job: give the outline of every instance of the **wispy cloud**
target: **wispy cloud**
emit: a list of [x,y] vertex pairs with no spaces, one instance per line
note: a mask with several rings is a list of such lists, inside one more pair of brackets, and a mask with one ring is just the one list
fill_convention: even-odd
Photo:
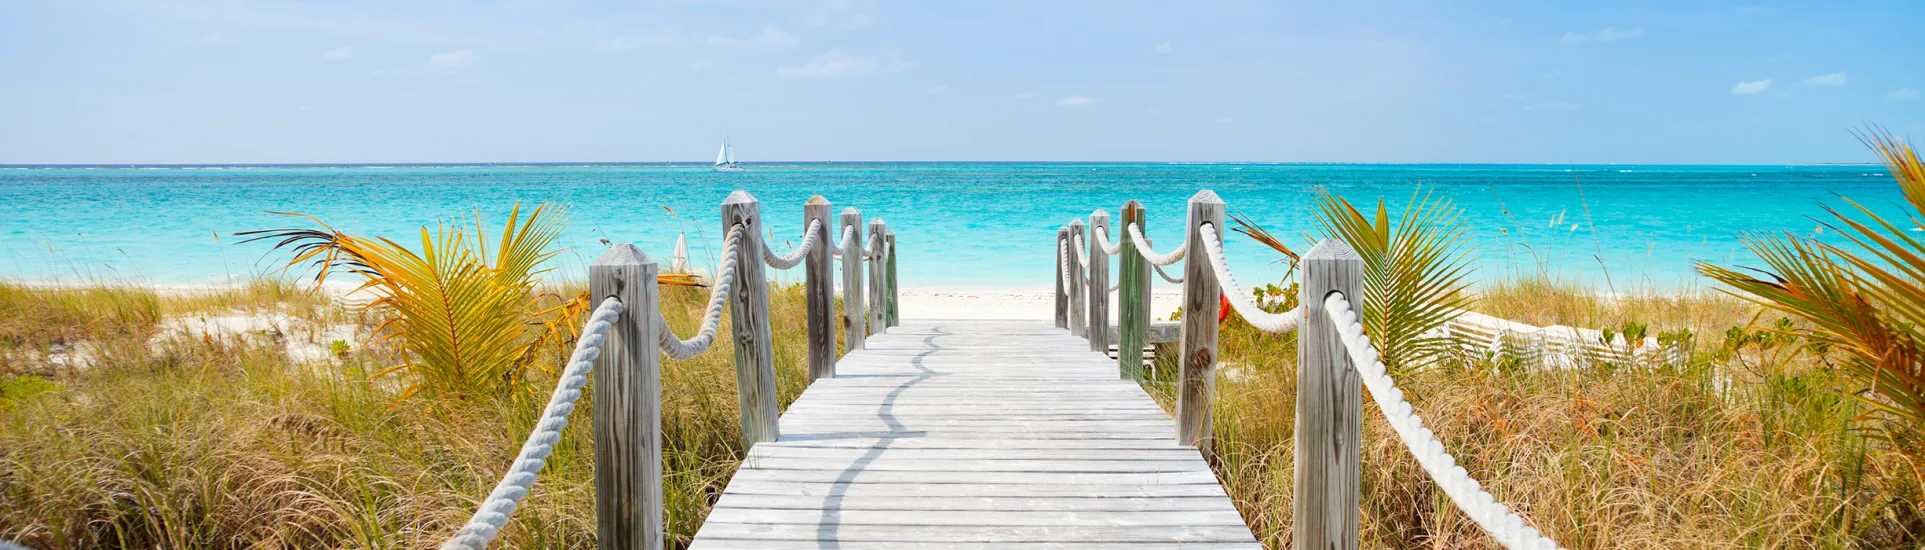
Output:
[[232,42],[232,38],[220,33],[213,33],[203,37],[201,41],[202,45],[209,47],[218,47]]
[[1568,111],[1577,110],[1580,106],[1574,103],[1556,102],[1548,103],[1539,104],[1533,107],[1535,110],[1552,111]]
[[1152,50],[1153,53],[1160,55],[1166,55],[1172,53],[1173,49],[1172,43],[1168,42],[1164,42],[1155,46]]
[[946,93],[948,89],[947,84],[939,84],[925,88],[924,93],[927,95],[940,95]]
[[675,29],[667,29],[655,34],[646,34],[621,36],[600,40],[595,43],[595,48],[607,50],[654,49],[668,48],[680,45],[682,39]]
[[1076,95],[1061,98],[1056,101],[1057,105],[1070,108],[1078,108],[1091,106],[1102,103],[1103,99],[1099,97]]
[[1919,89],[1903,88],[1889,93],[1885,95],[1885,99],[1893,101],[1916,101],[1921,99],[1921,93]]
[[1642,28],[1620,29],[1612,27],[1602,29],[1592,33],[1585,33],[1567,32],[1562,38],[1562,42],[1566,44],[1576,44],[1588,42],[1609,42],[1636,38],[1644,36],[1646,31]]
[[1030,99],[1035,97],[1038,95],[1037,92],[1031,91],[1026,91],[1014,95],[1015,99]]
[[1773,82],[1769,79],[1753,81],[1741,81],[1730,89],[1729,93],[1736,95],[1747,95],[1760,93],[1768,90]]
[[420,69],[425,72],[437,74],[460,76],[471,76],[477,73],[481,59],[479,55],[470,50],[458,50],[433,54],[420,64]]
[[1815,76],[1808,78],[1803,81],[1804,85],[1809,87],[1830,86],[1841,86],[1846,84],[1848,79],[1845,72],[1835,73]]
[[731,38],[720,36],[711,36],[707,41],[710,46],[777,50],[786,49],[799,44],[799,38],[792,34],[782,30],[774,25],[769,25],[756,35],[740,39]]
[[321,53],[318,57],[319,60],[325,62],[338,62],[348,59],[353,56],[354,52],[353,47],[341,47]]
[[776,70],[780,76],[791,78],[824,78],[872,73],[881,65],[876,57],[855,56],[847,54],[839,47],[813,57],[809,63],[796,67],[783,67]]

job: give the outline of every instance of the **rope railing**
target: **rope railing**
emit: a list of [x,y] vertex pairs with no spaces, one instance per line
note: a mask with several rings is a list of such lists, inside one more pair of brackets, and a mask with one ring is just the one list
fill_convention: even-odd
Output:
[[839,240],[833,249],[832,256],[835,259],[843,259],[843,251],[848,249],[849,245],[855,234],[855,228],[852,226],[844,226]]
[[1071,248],[1075,251],[1076,256],[1079,266],[1087,269],[1091,262],[1085,241],[1081,235],[1077,235],[1073,237],[1073,244]]
[[1222,250],[1222,244],[1213,224],[1202,224],[1198,229],[1215,275],[1222,288],[1221,292],[1231,303],[1235,311],[1254,326],[1267,332],[1286,332],[1295,330],[1303,317],[1301,304],[1285,313],[1274,313],[1261,309],[1254,301],[1251,295],[1245,292],[1229,269]]
[[765,243],[762,250],[765,263],[771,267],[780,270],[786,270],[799,265],[816,243],[818,230],[820,226],[820,220],[811,220],[800,243],[789,254],[777,256]]
[[624,310],[623,303],[611,297],[604,300],[589,317],[546,407],[511,466],[466,524],[439,548],[446,550],[483,550],[494,539],[518,505],[528,494],[568,422],[568,416],[573,412],[611,326]]
[[1337,329],[1352,364],[1380,411],[1412,455],[1457,507],[1508,550],[1560,549],[1556,542],[1544,536],[1488,493],[1445,449],[1403,396],[1380,359],[1380,353],[1370,342],[1350,303],[1341,292],[1332,292],[1325,300],[1325,313]]
[[662,324],[660,346],[663,352],[672,358],[682,360],[693,358],[706,351],[713,343],[729,293],[735,278],[737,260],[736,249],[739,245],[741,235],[745,228],[739,225],[732,228],[725,240],[721,253],[721,264],[718,278],[712,286],[704,316],[695,336],[685,340],[674,334],[658,310],[655,321]]
[[1103,250],[1105,254],[1113,256],[1121,253],[1121,247],[1119,243],[1114,243],[1110,240],[1107,227],[1093,227],[1091,231],[1099,247]]
[[[1387,373],[1378,351],[1365,335],[1346,293],[1361,292],[1365,281],[1362,259],[1342,241],[1326,240],[1302,256],[1299,306],[1281,313],[1266,311],[1238,281],[1225,254],[1221,228],[1226,204],[1206,190],[1191,199],[1184,245],[1164,254],[1151,249],[1136,221],[1125,223],[1124,230],[1149,269],[1167,281],[1183,285],[1187,301],[1217,295],[1250,324],[1267,333],[1301,332],[1298,350],[1298,430],[1294,519],[1299,545],[1355,547],[1361,457],[1355,441],[1361,438],[1360,407],[1365,389],[1406,448],[1456,506],[1506,549],[1548,550],[1560,548],[1482,488],[1431,433]],[[1176,410],[1177,440],[1210,454],[1212,405],[1206,380],[1213,379],[1217,353],[1217,300],[1209,299],[1198,311],[1183,311]],[[1504,322],[1484,322],[1474,316],[1467,327],[1446,329],[1482,335],[1495,332],[1490,341],[1502,342],[1507,335],[1527,332]],[[1085,258],[1068,252],[1069,246],[1085,247],[1081,239],[1059,232],[1059,260],[1066,285],[1071,283],[1071,262]],[[1189,246],[1198,245],[1204,258],[1189,258],[1181,278],[1173,277],[1161,267],[1182,261]],[[1108,222],[1100,212],[1092,217],[1092,237],[1099,248],[1110,244],[1098,221]],[[1124,291],[1123,302],[1147,300],[1148,284],[1140,282]],[[1134,376],[1130,362],[1141,360],[1118,349],[1119,368],[1126,378]],[[1124,340],[1140,344],[1148,325],[1126,323],[1123,331],[1140,331]],[[1124,208],[1133,220],[1142,220],[1141,206],[1133,202]],[[1588,348],[1577,340],[1589,335],[1573,328],[1571,347]],[[1563,334],[1549,327],[1533,334]],[[1632,349],[1623,344],[1605,343],[1603,347]]]
[[1149,242],[1144,236],[1140,228],[1134,223],[1129,223],[1126,228],[1131,241],[1143,257],[1151,264],[1157,266],[1169,265],[1182,260],[1188,248],[1187,237],[1185,242],[1180,244],[1172,251],[1168,253],[1159,253],[1150,248]]

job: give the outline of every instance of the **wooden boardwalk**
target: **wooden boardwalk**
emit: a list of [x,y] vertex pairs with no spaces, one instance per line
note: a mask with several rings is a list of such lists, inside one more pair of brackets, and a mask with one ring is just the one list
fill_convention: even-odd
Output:
[[1176,444],[1174,422],[1133,382],[1119,380],[1116,362],[1046,321],[904,321],[838,361],[836,378],[818,380],[779,418],[780,439],[755,445],[695,537],[693,548],[1260,548],[1198,451]]

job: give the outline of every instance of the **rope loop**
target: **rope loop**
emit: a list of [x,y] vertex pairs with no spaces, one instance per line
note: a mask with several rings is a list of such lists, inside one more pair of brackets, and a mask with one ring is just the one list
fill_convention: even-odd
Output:
[[1152,249],[1137,224],[1129,223],[1126,227],[1130,240],[1145,259],[1153,265],[1169,265],[1183,259],[1188,248],[1187,237],[1185,242],[1179,245],[1174,251],[1167,253],[1158,253]]
[[765,263],[771,267],[779,270],[790,269],[800,264],[807,254],[816,244],[818,231],[821,221],[817,219],[811,221],[804,233],[801,243],[787,255],[777,256],[765,243],[762,250]]
[[695,336],[686,340],[680,338],[674,334],[659,311],[655,312],[655,321],[662,324],[660,347],[666,355],[674,359],[683,360],[694,357],[706,351],[713,343],[727,297],[734,282],[737,263],[737,250],[744,227],[738,224],[732,227],[725,240],[721,254],[721,263],[716,282],[711,288],[711,293],[702,322]]

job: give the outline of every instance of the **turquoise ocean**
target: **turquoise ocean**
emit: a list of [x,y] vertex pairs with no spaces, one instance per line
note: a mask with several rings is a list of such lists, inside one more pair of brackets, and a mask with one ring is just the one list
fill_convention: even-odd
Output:
[[[0,279],[41,282],[114,281],[164,285],[239,282],[277,267],[263,243],[239,244],[234,232],[306,224],[268,211],[311,214],[342,230],[419,243],[419,229],[480,213],[498,225],[514,202],[566,204],[570,221],[554,277],[579,280],[607,242],[632,242],[665,263],[679,234],[688,235],[692,264],[711,265],[720,239],[718,204],[735,189],[747,190],[760,200],[778,251],[787,250],[802,229],[801,206],[812,194],[884,219],[897,231],[902,285],[914,289],[1043,290],[1051,287],[1055,228],[1099,208],[1115,213],[1126,200],[1141,200],[1149,210],[1149,236],[1161,249],[1179,242],[1185,200],[1200,189],[1214,190],[1237,212],[1296,245],[1315,232],[1313,190],[1323,186],[1366,208],[1382,197],[1395,213],[1419,191],[1454,201],[1463,211],[1479,281],[1488,282],[1539,272],[1605,289],[1666,291],[1711,286],[1690,270],[1696,261],[1757,265],[1737,240],[1744,232],[1773,231],[1813,234],[1825,205],[1844,206],[1843,196],[1887,214],[1903,214],[1901,194],[1880,166],[1725,166],[960,163],[768,163],[729,173],[689,164],[593,164],[314,166],[0,166]],[[1240,236],[1231,236],[1227,254],[1245,284],[1279,280],[1286,272],[1274,253]]]

